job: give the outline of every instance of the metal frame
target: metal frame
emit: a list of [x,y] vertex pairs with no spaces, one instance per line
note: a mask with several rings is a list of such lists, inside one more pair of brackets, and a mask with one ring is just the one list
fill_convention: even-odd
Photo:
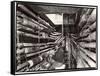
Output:
[[[59,72],[65,72],[74,71],[78,71],[93,70],[97,70],[98,68],[98,6],[92,5],[84,5],[70,4],[66,4],[52,3],[48,3],[38,2],[34,2],[20,1],[12,1],[11,4],[11,74],[15,75],[24,74],[29,74],[40,73],[44,73]],[[15,56],[16,58],[16,51],[15,53],[16,47],[16,34],[17,36],[16,29],[16,5],[19,3],[26,4],[26,3],[30,5],[30,4],[39,5],[57,6],[62,7],[62,6],[67,7],[65,6],[70,7],[81,7],[92,8],[96,8],[96,17],[97,21],[96,19],[97,24],[96,29],[97,30],[96,33],[96,50],[97,50],[96,54],[97,64],[96,63],[97,67],[95,68],[84,68],[76,69],[62,70],[56,70],[48,71],[50,70],[46,71],[40,71],[28,72],[18,73],[15,71],[16,65]]]

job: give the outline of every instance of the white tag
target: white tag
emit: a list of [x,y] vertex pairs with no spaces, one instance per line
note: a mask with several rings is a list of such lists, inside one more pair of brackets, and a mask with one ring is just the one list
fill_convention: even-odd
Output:
[[32,60],[29,60],[28,62],[30,65],[31,68],[34,64]]
[[39,57],[42,62],[43,59],[40,55]]

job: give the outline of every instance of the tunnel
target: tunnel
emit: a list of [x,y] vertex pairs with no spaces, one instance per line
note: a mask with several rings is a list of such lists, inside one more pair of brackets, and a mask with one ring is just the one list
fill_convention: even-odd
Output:
[[97,63],[96,56],[97,51],[96,44],[97,41],[96,36],[97,23],[96,18],[96,8],[81,7],[73,6],[62,6],[46,5],[42,5],[30,4],[30,5],[26,3],[26,4],[19,3],[16,7],[16,35],[16,71],[19,72],[30,72],[47,70],[64,70],[84,68],[95,68]]

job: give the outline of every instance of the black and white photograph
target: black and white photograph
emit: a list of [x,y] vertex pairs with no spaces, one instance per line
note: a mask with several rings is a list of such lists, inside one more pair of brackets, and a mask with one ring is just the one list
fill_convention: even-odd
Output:
[[15,50],[12,51],[15,51],[15,61],[14,59],[15,70],[16,74],[25,73],[31,73],[48,72],[76,70],[87,69],[97,69],[97,7],[95,6],[90,6],[74,5],[60,4],[46,3],[42,3],[20,2],[16,2],[15,11]]

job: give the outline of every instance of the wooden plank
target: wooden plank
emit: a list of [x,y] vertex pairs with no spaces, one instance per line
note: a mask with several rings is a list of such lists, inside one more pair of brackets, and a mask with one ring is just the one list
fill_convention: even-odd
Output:
[[79,44],[83,47],[85,47],[96,48],[96,43],[94,42],[88,43],[80,42]]
[[87,28],[95,22],[96,22],[96,10],[95,8],[89,17],[86,24],[82,29],[81,31],[82,31],[86,28]]
[[96,67],[96,64],[88,57],[82,52],[80,50],[80,54],[86,63],[91,67]]
[[96,9],[94,9],[87,21],[88,26],[90,24],[91,24],[96,21]]
[[17,72],[21,70],[26,67],[30,68],[31,67],[41,62],[43,59],[41,56],[37,56],[39,57],[36,57],[25,62],[17,66]]
[[88,41],[96,40],[96,32],[91,32],[93,33],[86,34],[82,36],[81,36],[75,40],[78,40],[76,41],[81,40],[90,40]]
[[[31,21],[25,18],[20,18],[20,17],[17,17],[17,19],[19,19],[19,20],[17,20],[17,23],[20,24],[27,26],[27,25],[33,28],[36,28],[40,30],[43,30],[44,29]],[[19,18],[20,18],[20,19]]]
[[81,51],[94,62],[96,63],[96,53],[91,52],[81,47],[80,46]]
[[41,24],[37,21],[29,17],[23,13],[20,12],[20,11],[16,11],[22,14],[17,14],[17,16],[24,18],[36,24],[41,27],[46,28],[48,28],[42,24]]
[[77,61],[77,68],[87,68],[88,67],[89,68],[91,66],[86,63],[88,62],[85,62],[83,58],[80,56],[78,56]]
[[87,29],[85,29],[80,33],[81,37],[83,35],[89,34],[95,31],[96,31],[96,22],[93,23],[93,24],[87,27]]
[[88,9],[86,13],[82,15],[82,16],[78,25],[81,29],[85,24],[86,24],[89,17],[89,16],[93,10],[94,9]]
[[50,48],[40,51],[35,53],[27,54],[26,57],[34,56],[35,55],[40,54],[51,50],[55,47],[51,48]]
[[27,62],[24,63],[17,66],[17,72],[24,68],[29,66],[29,63]]
[[28,13],[29,14],[34,18],[38,20],[38,22],[53,30],[54,31],[56,30],[48,24],[50,23],[48,23],[44,20],[40,18],[40,17],[35,15],[35,14],[26,7],[23,5],[19,4],[18,7],[23,10],[23,11]]

